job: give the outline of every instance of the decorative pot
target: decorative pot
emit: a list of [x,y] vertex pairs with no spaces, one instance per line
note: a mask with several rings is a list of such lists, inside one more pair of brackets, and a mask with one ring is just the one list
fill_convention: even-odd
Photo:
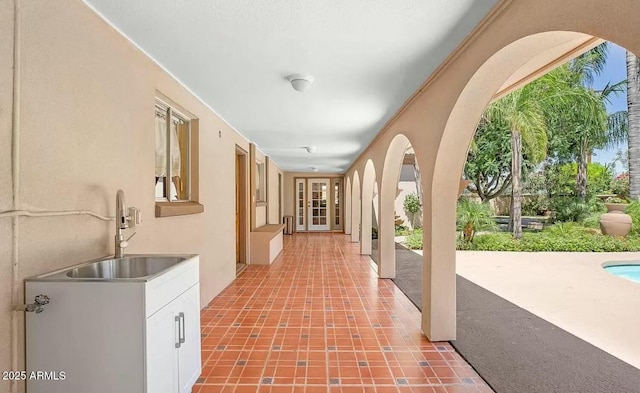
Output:
[[624,212],[629,205],[630,204],[622,203],[605,203],[605,207],[607,208],[607,213],[616,211],[620,212]]
[[632,219],[630,215],[626,214],[619,210],[614,210],[600,215],[600,226],[602,233],[612,236],[619,236],[626,237],[631,229],[632,225]]

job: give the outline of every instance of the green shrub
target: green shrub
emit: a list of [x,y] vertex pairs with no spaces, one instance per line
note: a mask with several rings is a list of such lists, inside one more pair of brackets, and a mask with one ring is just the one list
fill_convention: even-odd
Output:
[[617,176],[613,179],[612,179],[610,187],[612,192],[618,196],[622,198],[629,198],[629,173],[627,172]]
[[579,222],[588,217],[591,212],[589,204],[585,203],[574,197],[563,197],[557,196],[552,199],[551,207],[554,213],[553,218],[555,222]]
[[599,220],[602,213],[592,213],[582,221],[582,225],[587,228],[599,228]]
[[532,195],[528,196],[522,200],[522,214],[525,216],[539,216],[544,214],[550,207],[551,202],[547,195]]
[[618,238],[591,232],[587,230],[580,231],[578,226],[573,234],[569,236],[556,234],[552,231],[546,231],[538,233],[524,233],[522,239],[518,240],[513,239],[508,233],[481,234],[463,248],[458,249],[489,251],[512,251],[535,252],[553,251],[558,252],[615,252],[640,251],[640,237],[634,236],[627,238]]
[[560,222],[553,225],[544,230],[545,233],[552,236],[572,236],[579,235],[584,233],[584,228],[574,222]]
[[640,235],[640,201],[634,201],[626,208],[625,213],[631,216],[632,220],[632,226],[631,233],[633,234]]
[[482,234],[475,237],[474,241],[470,243],[467,249],[471,250],[488,251],[519,251],[518,242],[510,233],[500,232],[501,233]]
[[406,237],[404,244],[410,249],[415,250],[422,250],[423,248],[423,233],[422,229],[417,229],[413,231]]
[[463,198],[458,202],[457,209],[457,229],[462,232],[464,241],[472,241],[477,231],[484,230],[496,230],[496,224],[493,218],[493,214],[489,205],[485,203],[481,203],[473,201],[467,198]]
[[410,232],[408,228],[406,226],[402,225],[396,225],[395,230],[395,236],[406,236],[410,234]]

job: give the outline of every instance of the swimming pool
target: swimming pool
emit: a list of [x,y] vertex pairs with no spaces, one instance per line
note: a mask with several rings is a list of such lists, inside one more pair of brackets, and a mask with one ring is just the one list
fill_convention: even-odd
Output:
[[640,283],[640,264],[622,264],[618,265],[614,265],[606,266],[603,268],[610,273],[617,276],[622,277],[635,282]]

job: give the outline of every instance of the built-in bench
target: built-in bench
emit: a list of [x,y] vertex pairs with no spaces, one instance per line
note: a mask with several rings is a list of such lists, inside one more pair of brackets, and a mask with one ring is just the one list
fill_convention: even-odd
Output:
[[250,233],[250,258],[251,264],[260,264],[267,265],[271,264],[283,249],[283,230],[286,225],[280,224],[268,224],[255,229],[255,230]]

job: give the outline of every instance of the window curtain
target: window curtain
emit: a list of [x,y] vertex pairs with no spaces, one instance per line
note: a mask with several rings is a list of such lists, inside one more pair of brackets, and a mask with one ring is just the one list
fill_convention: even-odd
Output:
[[[155,140],[156,144],[155,177],[165,177],[166,173],[166,119],[166,115],[162,116],[156,112],[156,116],[155,118],[156,124],[155,128],[156,132],[156,136]],[[170,136],[171,140],[171,173],[170,177],[180,177],[181,173],[181,154],[178,139],[178,134],[177,123],[172,120],[171,123],[171,132]]]

